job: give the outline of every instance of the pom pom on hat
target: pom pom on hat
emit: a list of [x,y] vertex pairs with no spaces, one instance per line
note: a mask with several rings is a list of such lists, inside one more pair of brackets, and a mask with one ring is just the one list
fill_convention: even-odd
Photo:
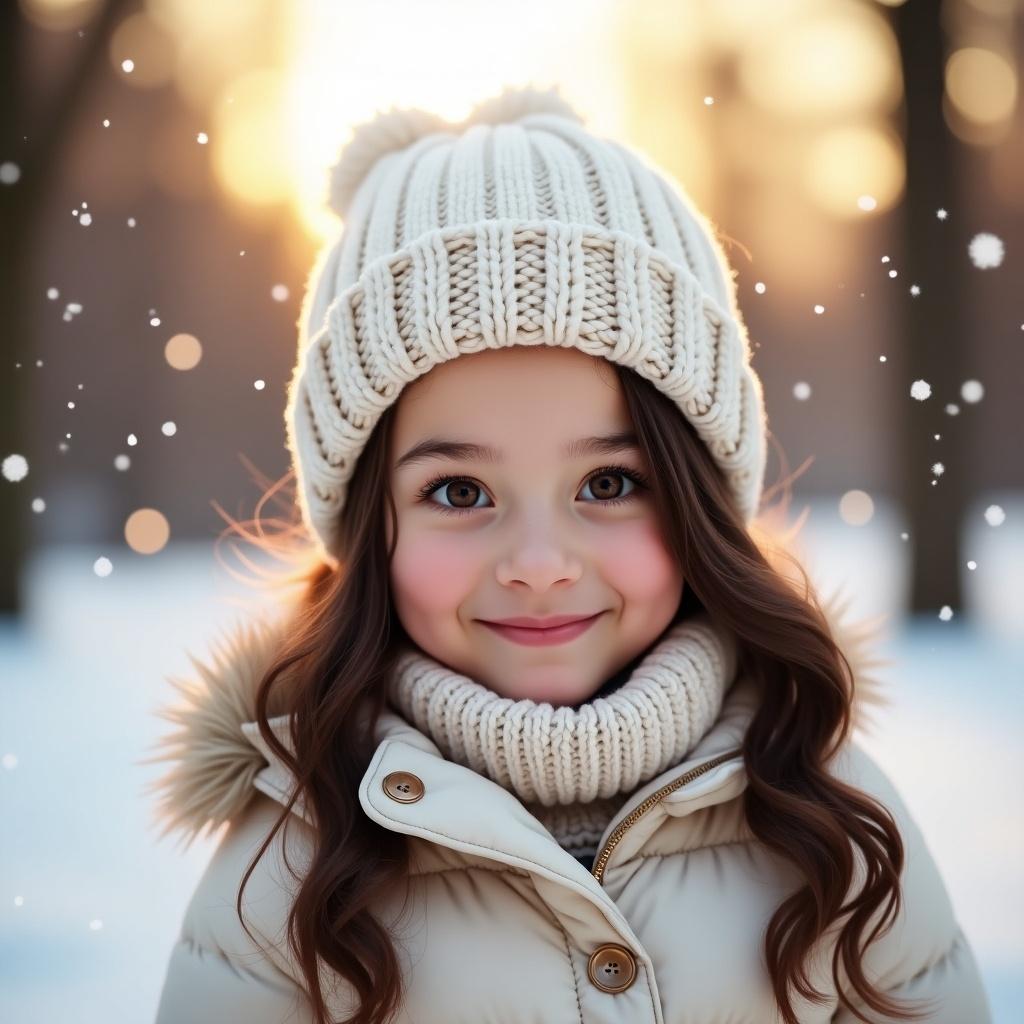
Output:
[[582,124],[584,119],[560,94],[554,86],[544,91],[533,87],[507,88],[498,95],[484,100],[477,104],[465,120],[452,129],[458,132],[473,124],[492,124],[512,123],[530,114],[537,113],[551,113],[568,118]]
[[506,88],[498,95],[484,100],[476,105],[468,116],[460,122],[449,122],[434,113],[416,108],[390,109],[355,127],[351,138],[343,147],[337,161],[330,172],[328,206],[340,217],[345,217],[359,187],[379,160],[391,153],[401,151],[420,139],[436,133],[460,134],[472,125],[512,123],[532,113],[551,113],[583,123],[579,114],[559,93],[556,86],[543,90],[528,86]]

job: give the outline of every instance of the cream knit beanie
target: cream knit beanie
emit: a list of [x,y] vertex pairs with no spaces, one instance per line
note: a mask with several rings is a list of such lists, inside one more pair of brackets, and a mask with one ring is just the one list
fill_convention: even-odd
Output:
[[721,467],[745,522],[757,514],[764,474],[766,423],[760,381],[751,366],[748,338],[736,300],[734,277],[710,223],[671,179],[622,143],[593,136],[556,90],[511,89],[478,105],[462,123],[452,124],[421,110],[391,110],[358,127],[330,174],[329,204],[345,225],[320,253],[310,275],[299,321],[299,356],[290,384],[285,419],[302,517],[326,561],[339,562],[339,521],[355,464],[375,424],[407,384],[449,359],[490,348],[523,345],[569,346],[631,368],[674,401]]

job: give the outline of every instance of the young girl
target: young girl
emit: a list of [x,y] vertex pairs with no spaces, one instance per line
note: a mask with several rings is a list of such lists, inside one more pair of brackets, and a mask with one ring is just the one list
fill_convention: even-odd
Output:
[[668,177],[624,145],[592,135],[557,93],[522,89],[485,101],[459,126],[418,111],[391,111],[360,127],[332,173],[331,204],[346,227],[313,268],[300,323],[300,353],[285,416],[303,524],[314,544],[315,564],[299,602],[238,628],[193,681],[177,683],[186,703],[161,712],[181,727],[162,742],[175,767],[157,783],[164,818],[189,836],[227,825],[185,916],[161,995],[158,1024],[401,1022],[408,1024],[814,1024],[917,1019],[942,1024],[985,1024],[990,1018],[977,967],[923,836],[887,776],[850,737],[867,699],[865,634],[847,630],[781,560],[754,518],[761,505],[767,423],[731,272],[711,224]]

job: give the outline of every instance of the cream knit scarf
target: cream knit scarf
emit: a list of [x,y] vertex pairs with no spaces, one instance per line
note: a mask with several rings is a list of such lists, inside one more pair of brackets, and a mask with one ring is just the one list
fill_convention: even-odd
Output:
[[589,700],[576,708],[501,697],[490,689],[440,663],[419,648],[407,648],[397,660],[390,693],[394,709],[433,740],[446,758],[472,769],[515,793],[563,847],[578,856],[592,855],[609,820],[637,787],[683,759],[716,721],[737,667],[735,637],[714,625],[704,611],[668,627],[657,642]]

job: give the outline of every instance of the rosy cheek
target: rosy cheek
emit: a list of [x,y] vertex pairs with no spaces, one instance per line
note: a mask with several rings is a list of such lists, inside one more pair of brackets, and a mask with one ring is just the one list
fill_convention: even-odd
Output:
[[607,545],[603,546],[599,557],[603,572],[608,582],[624,595],[638,601],[660,598],[681,584],[681,574],[671,554],[665,546],[654,520],[638,520],[622,524]]
[[401,536],[391,567],[391,577],[396,599],[403,606],[416,608],[423,612],[442,612],[451,611],[464,601],[474,584],[478,571],[476,561],[468,544],[459,540],[455,533],[447,534],[426,531],[418,534],[414,532]]

